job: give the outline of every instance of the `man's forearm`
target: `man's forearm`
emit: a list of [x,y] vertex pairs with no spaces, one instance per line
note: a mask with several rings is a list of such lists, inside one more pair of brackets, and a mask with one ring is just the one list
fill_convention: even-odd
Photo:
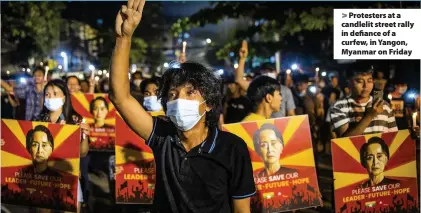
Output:
[[238,67],[236,71],[236,75],[235,76],[236,82],[242,81],[243,80],[244,70],[245,72],[245,67],[246,59],[244,58],[240,58],[238,65]]
[[116,39],[116,43],[112,59],[110,85],[111,83],[110,97],[116,105],[117,105],[127,99],[130,95],[130,91],[128,75],[129,65],[129,57],[131,45],[131,38],[125,38],[119,37]]
[[87,136],[86,139],[82,139],[80,146],[80,157],[85,157],[87,154],[89,150],[89,140]]
[[356,126],[352,128],[348,128],[345,132],[341,137],[347,137],[361,135],[365,132],[364,131],[369,125],[372,120],[372,118],[373,117],[365,115],[362,119]]
[[7,91],[13,91],[13,87],[12,87],[7,83],[3,80],[1,80],[1,87],[5,89]]

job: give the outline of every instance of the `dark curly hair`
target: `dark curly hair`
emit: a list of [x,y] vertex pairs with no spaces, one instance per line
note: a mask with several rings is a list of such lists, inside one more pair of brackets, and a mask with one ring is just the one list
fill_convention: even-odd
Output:
[[280,84],[274,79],[270,77],[264,76],[260,76],[256,78],[250,83],[250,84],[247,90],[247,97],[250,101],[252,105],[252,111],[255,113],[257,109],[259,104],[264,100],[267,94],[269,94],[273,95],[276,90],[280,91]]
[[161,102],[165,112],[167,111],[166,105],[168,101],[168,93],[171,88],[182,86],[186,84],[191,84],[194,88],[194,89],[198,90],[206,102],[205,101],[206,105],[212,108],[212,110],[206,113],[206,125],[209,127],[217,127],[219,118],[218,108],[222,97],[220,90],[221,80],[215,75],[213,71],[198,63],[192,62],[187,62],[179,64],[171,65],[164,73],[161,80],[161,86],[159,89],[158,98],[161,98]]
[[54,149],[54,139],[51,133],[48,128],[42,125],[39,125],[29,131],[28,132],[26,136],[26,148],[28,151],[29,153],[33,142],[33,136],[35,132],[42,132],[46,133],[48,142],[49,142],[52,148],[53,151]]
[[158,77],[152,77],[154,78],[147,79],[142,81],[140,85],[140,90],[142,94],[144,94],[148,85],[151,84],[155,84],[159,90],[160,82],[160,78]]

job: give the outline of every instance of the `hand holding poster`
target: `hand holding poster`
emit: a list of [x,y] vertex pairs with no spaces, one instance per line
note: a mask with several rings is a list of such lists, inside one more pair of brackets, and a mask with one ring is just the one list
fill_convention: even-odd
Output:
[[77,192],[79,172],[79,146],[81,138],[81,134],[80,127],[75,125],[64,125],[35,122],[11,120],[2,119],[1,134],[2,139],[1,168],[2,177],[1,182],[2,187],[1,196],[3,203],[15,205],[23,205],[40,208],[54,209],[64,211],[76,211],[77,201]]
[[152,150],[146,145],[144,140],[131,130],[119,115],[116,118],[116,128],[118,136],[116,139],[115,153],[116,153],[116,203],[137,204],[152,204],[154,194],[154,190],[156,181],[155,176],[155,164]]
[[340,138],[332,140],[333,168],[334,174],[335,200],[336,212],[340,213],[345,212],[389,212],[387,213],[419,212],[418,205],[418,197],[415,143],[411,138],[408,130],[402,130],[397,132],[350,137],[351,138]]
[[257,191],[257,195],[252,197],[251,206],[252,212],[277,212],[312,207],[321,205],[321,200],[318,185],[312,146],[309,123],[307,116],[295,116],[291,117],[251,122],[248,122],[223,125],[223,130],[235,134],[243,139],[247,144],[252,162],[254,174],[254,179]]
[[90,151],[113,151],[115,142],[115,122],[116,110],[110,101],[107,94],[89,94],[77,93],[72,95],[72,103],[75,111],[81,115],[91,127],[90,140]]

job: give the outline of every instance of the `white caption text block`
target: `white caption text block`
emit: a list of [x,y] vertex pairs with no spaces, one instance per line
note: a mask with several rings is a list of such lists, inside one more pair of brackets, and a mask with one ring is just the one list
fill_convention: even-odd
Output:
[[421,9],[334,9],[334,59],[421,59]]

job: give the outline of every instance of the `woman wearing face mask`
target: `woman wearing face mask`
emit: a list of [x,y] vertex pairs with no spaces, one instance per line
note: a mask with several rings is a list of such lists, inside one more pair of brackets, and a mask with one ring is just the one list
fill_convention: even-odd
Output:
[[142,105],[147,111],[151,113],[152,116],[156,116],[165,115],[164,111],[163,113],[163,108],[161,104],[161,100],[156,96],[158,96],[159,84],[160,79],[156,77],[153,78],[144,80],[140,85],[140,89],[143,96],[143,100]]
[[[88,138],[90,130],[89,126],[82,122],[82,117],[77,113],[76,113],[72,107],[71,99],[69,90],[65,84],[62,80],[52,80],[48,82],[44,88],[44,106],[41,112],[40,116],[39,121],[46,122],[62,124],[67,124],[80,125],[82,132],[82,137],[80,142],[80,154],[81,158],[86,156],[89,150],[88,142]],[[78,201],[77,212],[80,212],[81,203],[83,202],[83,196],[81,188],[80,181],[78,183]]]

